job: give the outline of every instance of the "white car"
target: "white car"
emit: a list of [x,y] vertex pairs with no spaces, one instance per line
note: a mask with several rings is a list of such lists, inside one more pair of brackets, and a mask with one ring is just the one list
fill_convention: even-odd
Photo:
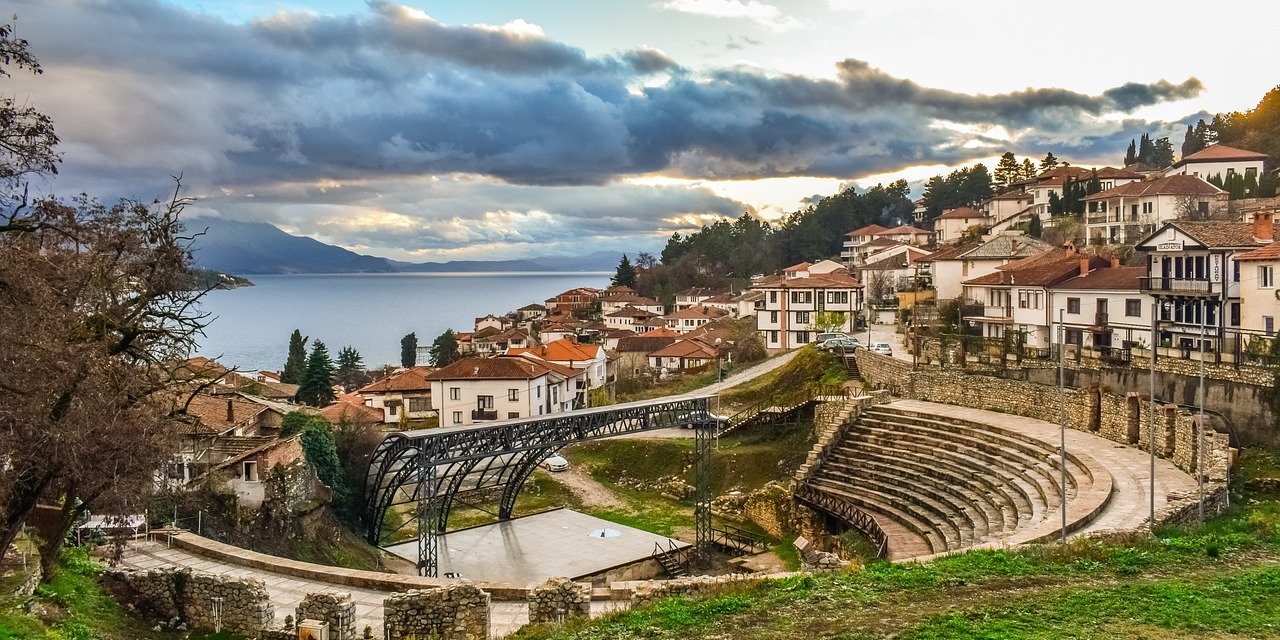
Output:
[[870,347],[871,352],[888,356],[892,356],[893,351],[891,345],[886,342],[879,342],[877,343],[872,343]]
[[708,411],[693,411],[677,416],[677,421],[682,428],[691,429],[698,424],[704,424],[714,422],[720,428],[727,427],[730,420],[728,416],[719,415]]
[[557,454],[548,457],[542,462],[542,466],[549,471],[556,472],[567,471],[569,467],[567,459]]

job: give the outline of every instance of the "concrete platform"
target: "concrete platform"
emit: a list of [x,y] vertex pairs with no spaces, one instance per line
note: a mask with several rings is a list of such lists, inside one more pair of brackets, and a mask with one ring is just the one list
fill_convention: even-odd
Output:
[[[537,583],[551,577],[582,578],[645,560],[652,556],[656,543],[666,547],[670,541],[678,548],[691,546],[685,543],[567,509],[558,509],[502,522],[445,533],[440,542],[438,574],[452,573],[470,580],[504,582],[512,584]],[[386,551],[417,562],[417,541],[387,547]],[[607,532],[605,537],[600,536],[601,531]]]

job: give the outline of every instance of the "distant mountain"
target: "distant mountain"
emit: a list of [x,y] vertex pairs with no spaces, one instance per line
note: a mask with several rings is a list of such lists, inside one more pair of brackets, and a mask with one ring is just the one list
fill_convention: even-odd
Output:
[[622,253],[601,250],[584,256],[550,256],[513,260],[410,263],[360,254],[310,238],[291,235],[268,223],[236,221],[216,218],[197,218],[186,222],[192,232],[206,232],[196,240],[194,255],[197,266],[229,274],[273,274],[438,272],[519,272],[540,271],[563,272],[610,271],[615,270]]
[[398,271],[392,262],[383,258],[362,255],[306,237],[293,236],[268,223],[256,222],[245,222],[213,218],[196,218],[186,222],[189,232],[206,232],[195,241],[194,258],[198,266],[229,274],[374,273],[388,273]]

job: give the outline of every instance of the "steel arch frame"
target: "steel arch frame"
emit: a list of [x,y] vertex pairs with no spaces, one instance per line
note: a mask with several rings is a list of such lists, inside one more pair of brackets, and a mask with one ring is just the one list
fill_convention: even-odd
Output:
[[418,521],[419,574],[430,576],[437,575],[437,536],[445,530],[455,496],[484,488],[502,487],[498,518],[509,519],[518,495],[530,474],[546,456],[571,443],[678,426],[692,426],[699,443],[696,479],[698,498],[695,508],[696,549],[705,550],[709,545],[710,512],[709,443],[719,426],[709,411],[710,394],[646,401],[581,410],[540,417],[447,428],[428,429],[388,434],[372,456],[366,478],[366,538],[376,546],[385,537],[384,517],[392,507],[416,503],[415,516],[400,527]]

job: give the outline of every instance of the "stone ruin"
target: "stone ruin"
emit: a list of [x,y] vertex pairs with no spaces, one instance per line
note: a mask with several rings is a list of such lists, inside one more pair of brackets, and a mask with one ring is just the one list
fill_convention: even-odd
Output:
[[530,587],[528,593],[529,623],[561,622],[571,618],[590,617],[592,586],[588,583],[576,583],[565,577],[550,579],[541,584]]

